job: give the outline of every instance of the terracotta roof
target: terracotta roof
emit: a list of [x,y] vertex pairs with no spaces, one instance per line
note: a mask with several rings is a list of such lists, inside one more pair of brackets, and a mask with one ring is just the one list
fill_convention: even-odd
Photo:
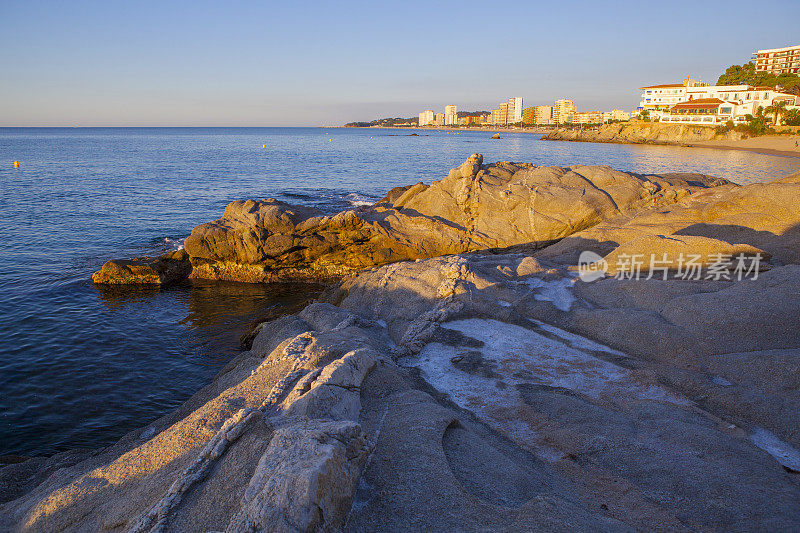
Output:
[[643,89],[662,88],[675,88],[684,87],[684,85],[682,84],[663,84],[659,85],[656,85],[640,87],[639,90]]
[[721,104],[726,103],[725,101],[715,98],[706,98],[704,99],[697,99],[689,101],[679,103],[673,106],[672,109],[679,108],[679,109],[694,108],[700,108],[704,109],[709,108],[715,108]]

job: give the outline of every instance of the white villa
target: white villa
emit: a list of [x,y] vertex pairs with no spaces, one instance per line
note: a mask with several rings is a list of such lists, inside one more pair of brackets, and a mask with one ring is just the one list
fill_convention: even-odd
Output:
[[792,108],[800,106],[800,97],[780,92],[770,87],[755,87],[748,85],[722,86],[709,86],[686,77],[683,84],[670,84],[641,87],[642,93],[638,111],[648,110],[651,117],[657,117],[661,122],[694,123],[705,125],[719,125],[731,120],[735,123],[745,121],[748,114],[755,115],[759,107],[768,107],[779,101],[786,101],[788,106]]

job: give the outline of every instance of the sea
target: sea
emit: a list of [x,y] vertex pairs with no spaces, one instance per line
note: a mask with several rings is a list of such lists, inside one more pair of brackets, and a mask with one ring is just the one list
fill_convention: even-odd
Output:
[[173,410],[211,380],[240,350],[239,337],[260,318],[298,305],[319,288],[299,285],[256,285],[233,283],[194,283],[162,289],[138,290],[94,287],[90,275],[108,259],[158,254],[179,248],[194,226],[219,218],[231,200],[271,197],[332,212],[374,202],[392,187],[440,179],[474,152],[483,153],[485,162],[514,161],[548,165],[596,164],[639,173],[700,172],[744,184],[766,181],[800,171],[800,159],[717,149],[540,141],[540,134],[503,132],[497,141],[486,131],[441,131],[333,128],[0,128],[0,451],[0,455],[44,456],[75,448],[99,448]]

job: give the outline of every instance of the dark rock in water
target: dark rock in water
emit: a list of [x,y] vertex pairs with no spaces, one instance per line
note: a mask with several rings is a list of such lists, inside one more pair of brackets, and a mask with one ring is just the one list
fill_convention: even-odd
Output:
[[491,139],[499,139],[501,138],[499,133],[494,133],[496,134],[492,135]]
[[418,134],[414,133],[410,134],[406,136],[419,136]]
[[100,271],[96,272],[92,277],[95,284],[163,285],[178,282],[187,278],[192,268],[189,256],[184,249],[154,258],[145,257],[128,260],[111,260],[105,263]]

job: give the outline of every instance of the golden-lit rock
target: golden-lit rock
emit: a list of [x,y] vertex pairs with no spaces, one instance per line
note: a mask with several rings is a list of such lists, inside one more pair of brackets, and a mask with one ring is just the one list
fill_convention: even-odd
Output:
[[93,282],[98,284],[119,285],[163,285],[180,281],[185,279],[191,271],[191,265],[188,255],[183,249],[154,258],[145,257],[127,260],[111,260],[106,262],[100,271],[95,272],[92,277]]

